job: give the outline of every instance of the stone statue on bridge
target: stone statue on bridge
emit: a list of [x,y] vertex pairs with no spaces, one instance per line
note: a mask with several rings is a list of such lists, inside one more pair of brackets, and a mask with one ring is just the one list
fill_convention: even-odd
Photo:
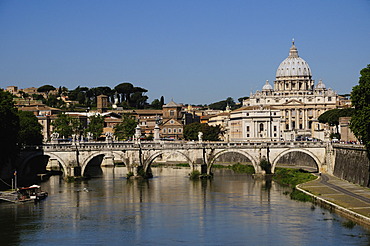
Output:
[[203,133],[202,132],[198,132],[198,138],[199,142],[202,142]]

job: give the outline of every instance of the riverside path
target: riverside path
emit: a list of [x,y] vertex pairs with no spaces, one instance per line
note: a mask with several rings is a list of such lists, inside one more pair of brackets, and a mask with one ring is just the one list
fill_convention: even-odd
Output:
[[317,203],[321,204],[338,213],[363,225],[370,227],[370,188],[360,186],[327,174],[321,174],[317,179],[297,186],[298,189],[314,197],[314,199]]

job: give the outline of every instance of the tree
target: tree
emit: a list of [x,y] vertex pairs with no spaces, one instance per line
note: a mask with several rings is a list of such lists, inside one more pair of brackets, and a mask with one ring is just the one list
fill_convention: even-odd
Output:
[[47,93],[51,91],[56,89],[54,86],[50,85],[44,85],[40,87],[37,89],[37,92],[45,92]]
[[137,126],[137,122],[135,118],[133,116],[125,114],[124,116],[123,114],[122,122],[118,124],[114,127],[114,136],[119,140],[126,140],[130,138],[134,135],[136,126]]
[[79,119],[75,118],[73,118],[70,116],[66,114],[61,114],[57,116],[59,117],[51,124],[54,126],[54,131],[58,132],[59,133],[61,137],[65,138],[70,137],[74,134],[78,135],[82,135],[83,129],[83,127]]
[[62,100],[56,95],[49,95],[45,103],[47,106],[60,108],[61,107],[65,105],[65,102]]
[[96,140],[98,139],[103,132],[104,124],[104,119],[102,116],[98,115],[94,115],[89,117],[89,123],[86,129],[85,130],[86,133],[89,132],[93,134],[93,138]]
[[353,132],[358,139],[362,141],[366,148],[370,160],[370,63],[366,68],[362,69],[360,73],[361,75],[359,79],[359,84],[353,87],[351,94],[352,105],[354,106],[354,111],[353,115],[351,119],[350,127]]
[[345,108],[343,109],[335,109],[329,110],[325,112],[318,117],[319,122],[322,123],[327,124],[331,126],[335,126],[336,128],[336,133],[339,133],[339,118],[342,117],[350,117],[353,115],[354,109],[352,108]]
[[42,126],[38,121],[37,117],[31,112],[27,111],[18,111],[19,121],[20,125],[20,129],[18,133],[18,141],[19,145],[38,145],[42,144],[43,137],[42,134]]
[[121,102],[124,101],[128,104],[129,103],[130,95],[133,91],[134,87],[131,83],[125,82],[127,83],[122,83],[116,86],[115,89],[121,96]]
[[161,103],[158,99],[154,99],[151,104],[151,108],[158,109],[162,109],[162,107]]
[[245,96],[247,97],[244,97],[238,98],[238,100],[242,106],[244,100],[249,99],[249,97]]
[[228,105],[231,109],[235,109],[236,108],[236,104],[232,98],[230,97],[229,97],[225,100],[213,103],[209,105],[209,108],[216,110],[225,110]]
[[209,126],[208,124],[195,122],[185,126],[184,129],[184,138],[187,140],[198,140],[198,133],[202,131],[203,135],[202,139],[208,141],[217,141],[219,140],[219,136],[222,132],[220,126]]
[[14,106],[13,98],[11,94],[0,89],[0,137],[1,135],[0,142],[0,167],[10,163],[10,164],[14,165],[14,162],[17,156],[19,150],[17,146],[17,137],[20,126],[19,123],[19,118],[17,113],[17,109]]

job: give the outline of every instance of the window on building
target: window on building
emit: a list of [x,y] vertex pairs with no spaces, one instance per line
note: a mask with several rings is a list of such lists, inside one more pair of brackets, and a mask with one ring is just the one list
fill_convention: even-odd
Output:
[[292,129],[294,130],[296,127],[295,121],[292,121]]
[[171,133],[172,131],[172,129],[170,127],[168,130],[168,133]]
[[163,130],[163,133],[166,133],[166,128],[163,128],[162,132]]
[[174,116],[175,114],[174,110],[170,110],[170,116]]
[[179,127],[178,132],[181,133],[182,131],[181,127],[180,129]]
[[171,119],[170,124],[174,124],[174,121],[172,120]]
[[247,132],[251,131],[250,130],[250,126],[247,126],[246,129]]
[[264,124],[262,123],[260,123],[260,132],[264,131]]
[[331,101],[333,99],[330,97],[328,97],[328,101]]
[[259,103],[260,101],[260,99],[256,99],[256,103]]
[[284,129],[289,130],[289,124],[286,124],[286,128]]
[[274,126],[273,129],[273,131],[277,131],[277,126]]
[[299,129],[303,129],[303,125],[301,124],[299,124]]
[[173,129],[173,132],[176,133],[176,129]]
[[250,134],[245,135],[248,137],[250,137]]
[[278,136],[276,135],[278,134],[274,133],[274,137]]

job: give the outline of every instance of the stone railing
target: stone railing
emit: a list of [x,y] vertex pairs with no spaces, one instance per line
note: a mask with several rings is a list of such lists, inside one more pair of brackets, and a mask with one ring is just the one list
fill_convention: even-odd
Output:
[[[24,147],[24,150],[28,150],[59,151],[74,151],[78,150],[83,151],[105,150],[109,149],[114,150],[137,149],[188,149],[211,148],[221,149],[228,148],[268,148],[320,148],[325,147],[331,143],[325,142],[302,141],[258,142],[224,142],[220,141],[214,142],[200,142],[192,141],[188,142],[184,141],[162,141],[158,142],[148,141],[138,143],[123,141],[116,141],[114,142],[75,142],[52,144],[54,143],[49,143],[39,146],[28,146]],[[333,145],[337,146],[338,144]]]

